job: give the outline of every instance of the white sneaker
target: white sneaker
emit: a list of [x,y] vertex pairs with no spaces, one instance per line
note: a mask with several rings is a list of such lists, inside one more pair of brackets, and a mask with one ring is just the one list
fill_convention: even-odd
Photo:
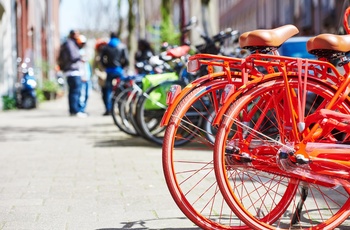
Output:
[[78,112],[76,115],[77,117],[84,118],[88,117],[88,115],[86,113],[82,112]]

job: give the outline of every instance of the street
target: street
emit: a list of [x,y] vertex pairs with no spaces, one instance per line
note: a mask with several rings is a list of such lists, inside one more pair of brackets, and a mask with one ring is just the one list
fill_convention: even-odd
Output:
[[85,118],[72,117],[68,116],[68,103],[66,95],[56,100],[40,103],[39,108],[32,110],[22,110],[0,111],[0,230],[46,230],[50,229],[61,230],[83,230],[152,229],[199,229],[186,218],[173,201],[164,181],[161,160],[161,148],[146,141],[139,137],[128,136],[118,130],[110,116],[102,116],[104,109],[99,93],[94,91],[90,97],[87,110],[89,117]]

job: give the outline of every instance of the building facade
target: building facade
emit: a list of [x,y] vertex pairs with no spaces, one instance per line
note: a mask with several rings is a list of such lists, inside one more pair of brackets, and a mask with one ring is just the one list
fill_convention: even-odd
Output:
[[[173,0],[172,3],[172,15],[174,26],[177,28],[181,28],[190,21],[191,17],[196,17],[198,22],[197,26],[193,30],[189,32],[187,36],[191,43],[195,45],[197,44],[204,43],[200,37],[200,33],[207,33],[211,35],[217,34],[219,30],[218,11],[219,0],[211,0],[208,8],[204,8],[200,0]],[[141,28],[155,27],[159,26],[161,21],[161,15],[159,10],[161,5],[161,0],[138,0],[139,8],[139,13],[141,21],[139,25],[138,31],[142,31],[139,33],[139,37],[143,38],[147,38],[151,40],[156,38],[149,33]],[[152,4],[147,4],[148,2],[152,2]]]
[[[14,10],[15,8],[15,2],[6,0],[0,0],[0,96],[7,96],[14,97],[14,89],[16,80],[17,70],[17,66],[16,61],[17,57],[16,38],[16,23],[15,19],[16,15]],[[2,100],[0,100],[0,108],[2,108]]]
[[[0,96],[7,96],[14,97],[16,92],[16,83],[20,82],[21,74],[17,69],[21,61],[30,60],[29,64],[34,68],[35,75],[39,84],[46,78],[50,79],[55,77],[55,58],[59,45],[58,16],[59,0],[0,0]],[[0,110],[2,107],[2,99],[0,102]]]
[[[229,27],[243,32],[260,28],[273,28],[287,24],[295,24],[300,31],[299,35],[315,35],[321,33],[337,33],[342,22],[345,0],[222,0],[209,0],[209,7],[203,7],[202,0],[173,0],[172,5],[172,17],[175,28],[180,28],[189,21],[192,17],[196,17],[198,21],[197,28],[194,28],[187,36],[193,46],[204,42],[200,37],[200,33],[205,33],[211,36]],[[45,79],[51,79],[55,77],[55,61],[60,43],[59,30],[59,10],[60,0],[0,0],[0,96],[15,96],[15,84],[20,81],[22,75],[18,71],[18,60],[30,59],[39,84]],[[161,19],[160,8],[161,0],[138,0],[138,14],[135,38],[145,38],[150,40],[157,41],[157,34],[152,34],[149,29],[159,27]],[[0,111],[2,107],[2,100],[0,100]]]
[[219,9],[219,23],[221,27],[230,26],[243,32],[256,29],[263,28],[269,29],[288,24],[296,25],[300,32],[299,35],[316,35],[322,33],[337,33],[344,13],[344,7],[347,2],[343,0],[266,0],[220,0]]

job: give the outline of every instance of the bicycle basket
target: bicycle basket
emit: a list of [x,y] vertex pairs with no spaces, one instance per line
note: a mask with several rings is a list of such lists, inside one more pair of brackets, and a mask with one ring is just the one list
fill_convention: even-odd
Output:
[[[145,103],[145,109],[147,110],[162,109],[159,105],[160,102],[162,105],[166,105],[166,98],[167,92],[171,86],[167,85],[161,87],[157,87],[153,90],[147,94],[147,99]],[[169,81],[175,81],[179,79],[178,75],[174,72],[170,73],[156,74],[150,75],[146,75],[142,80],[142,86],[143,92],[147,92],[147,90],[162,83],[162,82]]]

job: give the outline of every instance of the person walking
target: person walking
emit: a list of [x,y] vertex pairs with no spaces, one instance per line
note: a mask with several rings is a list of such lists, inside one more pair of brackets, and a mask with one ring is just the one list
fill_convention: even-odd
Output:
[[104,46],[101,52],[101,62],[104,67],[107,74],[105,85],[105,92],[104,99],[105,111],[104,116],[111,115],[112,104],[113,82],[118,81],[123,75],[123,69],[129,65],[129,59],[127,47],[119,40],[113,31],[110,35],[110,40],[106,46]]
[[67,80],[68,90],[68,94],[69,112],[71,116],[83,117],[87,117],[87,114],[80,111],[79,100],[81,92],[82,82],[81,74],[80,69],[80,62],[83,61],[79,50],[79,46],[77,40],[79,36],[79,32],[71,30],[65,42],[61,45],[58,59],[58,63],[60,68]]

